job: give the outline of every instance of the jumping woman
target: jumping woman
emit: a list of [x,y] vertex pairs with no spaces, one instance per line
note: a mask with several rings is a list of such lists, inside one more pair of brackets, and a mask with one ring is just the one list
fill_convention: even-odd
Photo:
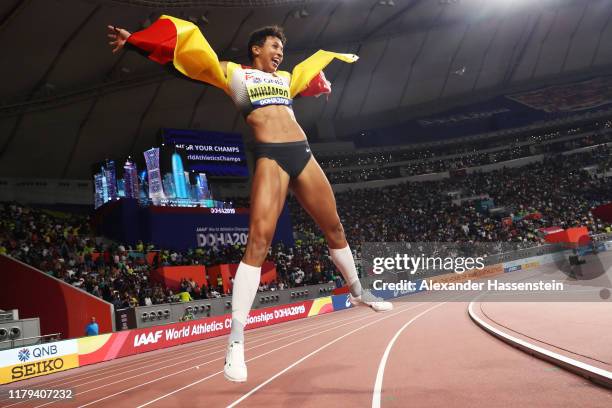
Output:
[[292,108],[292,101],[297,95],[310,96],[331,92],[331,88],[322,71],[335,57],[350,64],[358,59],[355,55],[335,53],[321,50],[299,64],[289,73],[278,69],[283,60],[283,52],[286,39],[282,29],[276,26],[265,27],[252,32],[247,47],[251,67],[220,60],[194,24],[169,16],[163,16],[148,28],[132,34],[124,29],[108,25],[110,42],[114,53],[127,46],[146,54],[148,58],[161,64],[167,64],[189,78],[208,83],[225,91],[243,114],[254,135],[256,164],[251,188],[249,233],[245,252],[234,279],[232,301],[232,322],[224,369],[225,376],[229,381],[244,382],[247,378],[247,370],[244,358],[244,327],[259,286],[261,269],[272,240],[289,188],[302,206],[320,227],[328,243],[331,259],[342,274],[349,288],[351,303],[356,306],[367,306],[376,311],[392,310],[392,303],[382,301],[361,287],[353,257],[337,212],[335,199],[330,183],[312,154],[304,132],[296,120]]

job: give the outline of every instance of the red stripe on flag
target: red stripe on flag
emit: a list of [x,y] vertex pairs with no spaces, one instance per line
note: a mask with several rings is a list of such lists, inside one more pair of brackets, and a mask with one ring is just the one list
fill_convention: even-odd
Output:
[[150,53],[148,58],[161,64],[165,64],[173,60],[177,39],[176,27],[172,21],[168,19],[159,19],[146,29],[134,33],[126,40],[131,44],[145,51]]

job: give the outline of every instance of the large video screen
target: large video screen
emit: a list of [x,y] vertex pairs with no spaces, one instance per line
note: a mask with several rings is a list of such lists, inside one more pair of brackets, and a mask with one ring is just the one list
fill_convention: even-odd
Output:
[[181,157],[185,171],[196,174],[203,173],[210,178],[248,178],[249,174],[244,145],[240,134],[193,130],[175,129],[161,129],[161,136],[160,163],[162,168],[171,164],[177,153]]
[[225,182],[229,180],[244,181],[249,175],[246,157],[241,135],[226,133],[206,131],[171,129],[161,129],[160,145],[143,152],[142,156],[134,159],[130,157],[124,160],[106,160],[92,165],[92,176],[94,181],[95,209],[106,203],[123,198],[137,199],[142,205],[171,206],[196,206],[210,208],[216,207],[224,208],[229,204],[214,199],[212,184],[209,179]]

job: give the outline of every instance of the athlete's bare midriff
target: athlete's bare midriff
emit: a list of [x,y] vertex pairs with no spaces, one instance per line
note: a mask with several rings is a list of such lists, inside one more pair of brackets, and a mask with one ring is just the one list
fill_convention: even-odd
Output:
[[247,116],[246,121],[253,131],[255,141],[259,143],[278,143],[299,141],[306,140],[306,135],[296,120],[293,111],[289,107],[280,105],[272,105],[256,109]]

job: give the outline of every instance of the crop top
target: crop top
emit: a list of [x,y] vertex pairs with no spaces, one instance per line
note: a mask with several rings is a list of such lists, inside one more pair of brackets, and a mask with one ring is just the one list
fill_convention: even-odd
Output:
[[232,63],[228,63],[227,72],[229,95],[238,109],[245,117],[255,109],[270,105],[282,105],[292,107],[293,100],[290,95],[290,74],[280,71],[273,74],[264,72],[253,68]]
[[291,107],[294,98],[299,94],[306,96],[315,96],[331,92],[330,82],[325,79],[322,70],[335,58],[351,64],[359,58],[355,55],[338,53],[320,50],[294,67],[291,73],[284,71],[268,73],[228,61],[226,74],[224,73],[217,56],[198,28],[193,23],[169,16],[164,15],[146,29],[133,33],[127,40],[128,44],[147,54],[149,59],[162,64],[172,62],[175,69],[189,78],[208,83],[225,91],[232,99],[239,110],[246,116],[256,108],[271,105],[282,105]]

